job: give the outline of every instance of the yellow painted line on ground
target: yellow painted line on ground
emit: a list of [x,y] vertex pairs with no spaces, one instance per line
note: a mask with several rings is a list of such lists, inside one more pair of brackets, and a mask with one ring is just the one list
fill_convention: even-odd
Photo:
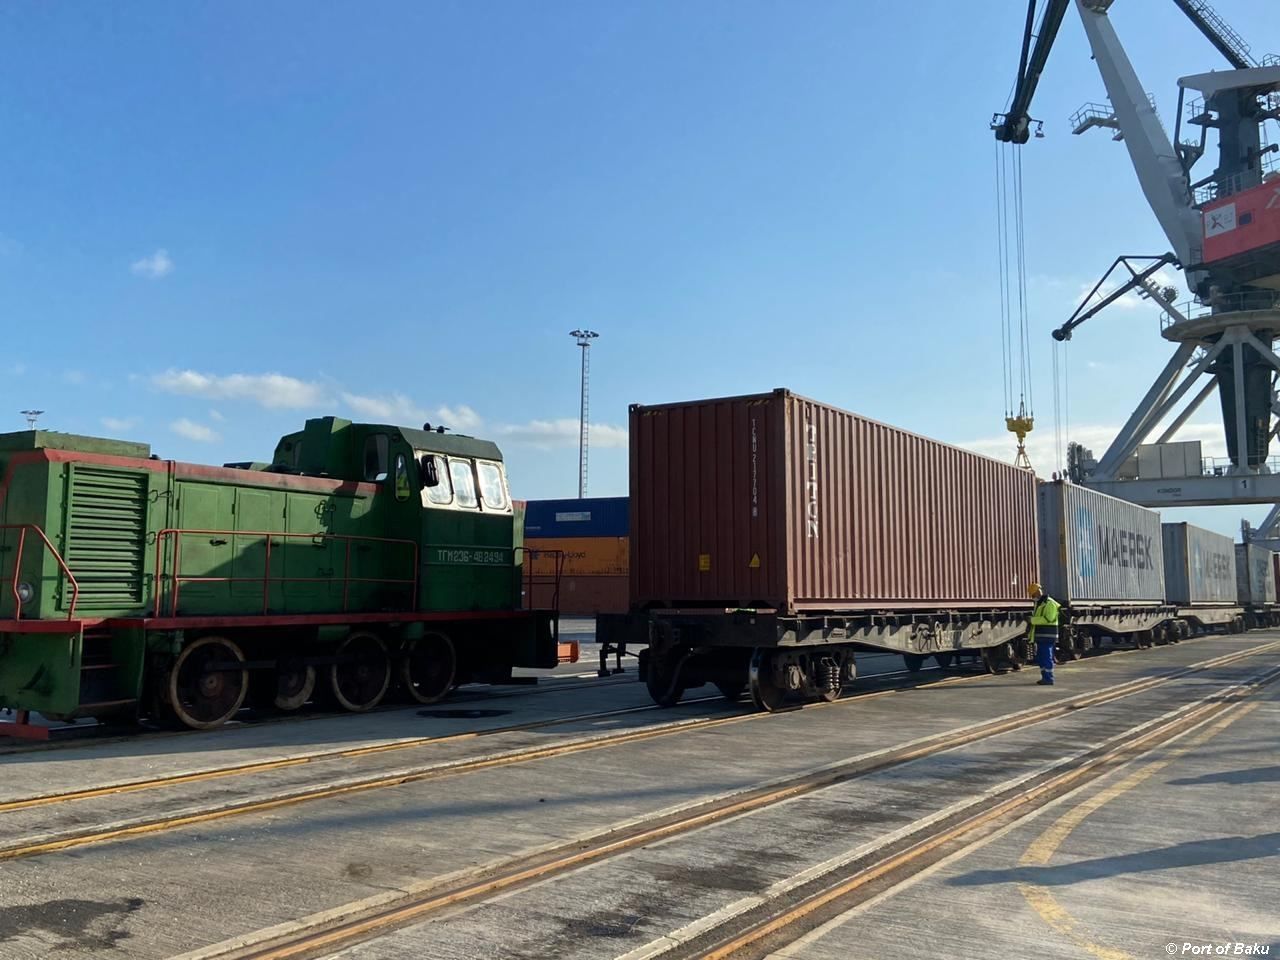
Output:
[[[1113,762],[1125,754],[1167,734],[1165,727],[1181,728],[1194,723],[1201,716],[1215,712],[1233,712],[1231,716],[1209,728],[1212,732],[1202,736],[1205,740],[1242,715],[1240,705],[1232,704],[1225,707],[1216,699],[1174,720],[1075,769],[1059,775],[1032,789],[1002,802],[988,810],[917,844],[836,886],[829,889],[718,947],[699,955],[700,960],[728,960],[739,952],[934,850],[1054,791],[1059,791],[1104,765]],[[1067,931],[1073,927],[1062,919],[1068,915],[1059,906],[1044,903],[1046,922],[1057,921]],[[1123,952],[1091,952],[1101,960],[1133,960]],[[1090,949],[1088,942],[1079,942],[1080,946]],[[1200,740],[1191,742],[1186,749],[1190,749]],[[1266,675],[1274,680],[1276,672]],[[1157,743],[1144,749],[1155,749]],[[1098,951],[1109,949],[1095,946]]]
[[[1142,783],[1180,757],[1218,735],[1229,726],[1258,707],[1257,702],[1230,707],[1230,712],[1182,745],[1174,749],[1163,759],[1149,763],[1074,807],[1053,823],[1031,843],[1019,861],[1020,866],[1045,866],[1068,836],[1088,817],[1104,806]],[[1020,891],[1031,907],[1050,928],[1100,960],[1134,960],[1132,955],[1121,949],[1106,946],[1093,940],[1078,921],[1061,905],[1047,888],[1031,883],[1018,883]]]

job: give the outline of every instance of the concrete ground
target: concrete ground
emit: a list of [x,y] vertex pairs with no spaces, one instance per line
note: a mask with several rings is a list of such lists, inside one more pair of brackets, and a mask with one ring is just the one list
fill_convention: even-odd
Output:
[[[169,957],[395,892],[419,889],[446,875],[578,838],[608,826],[1074,695],[1143,677],[1167,676],[1178,668],[1273,641],[1279,635],[1260,632],[1103,657],[1063,667],[1059,687],[1036,688],[1033,673],[981,676],[720,725],[616,746],[322,800],[0,863],[0,957]],[[801,871],[884,837],[1127,729],[1280,663],[1280,653],[1269,651],[1238,663],[1175,679],[1145,692],[873,774],[608,860],[347,949],[351,957],[617,957],[653,944],[682,927],[786,881]],[[1272,754],[1246,751],[1275,745],[1275,695],[1268,692],[1257,707],[1204,748],[1179,757],[1178,785],[1154,775],[1093,816],[1116,815],[1115,835],[1094,837],[1097,848],[1169,846],[1239,836],[1228,866],[1204,856],[1202,886],[1222,891],[1215,916],[1253,935],[1276,891],[1253,874],[1240,879],[1257,892],[1250,901],[1221,875],[1247,861],[1262,872],[1277,865],[1264,810],[1219,792],[1255,779],[1265,789]],[[449,722],[405,710],[363,717],[334,718],[0,756],[0,798],[27,796],[135,776],[314,750],[329,744],[383,743]],[[885,902],[885,918],[919,900],[917,913],[937,931],[871,941],[861,927],[794,945],[852,956],[1015,956],[1029,952],[1054,934],[1019,891],[1020,874]],[[262,796],[303,783],[383,769],[383,755],[354,758],[310,781],[291,768],[174,791],[143,792],[0,814],[0,843],[6,846],[60,830]],[[502,700],[512,715],[464,719],[462,729],[645,704],[640,685],[615,679],[599,686]],[[439,755],[461,758],[584,732],[571,726],[440,744]],[[711,697],[669,710],[611,718],[604,724],[731,716],[742,709]],[[1026,847],[1003,849],[1004,837],[980,851],[995,858],[964,870],[1014,871]],[[948,954],[930,953],[944,929],[976,928],[991,923]],[[1073,858],[1095,824],[1085,820],[1050,857]],[[1212,802],[1213,818],[1175,815],[1181,789],[1192,804]],[[1084,923],[1106,903],[1062,901]],[[1221,769],[1199,762],[1239,736]],[[1114,880],[1089,874],[1082,882],[1129,882],[1157,871],[1134,869]],[[1133,903],[1159,891],[1135,891],[1124,903],[1136,931]],[[1140,845],[1155,821],[1167,843]]]
[[964,960],[989,954],[994,943],[1002,956],[1133,958],[1280,955],[1280,689],[1273,687],[1255,696],[1253,708],[1207,739],[1174,744],[1044,808],[1036,817],[819,929],[773,955],[794,960],[840,960],[926,955],[937,960]]

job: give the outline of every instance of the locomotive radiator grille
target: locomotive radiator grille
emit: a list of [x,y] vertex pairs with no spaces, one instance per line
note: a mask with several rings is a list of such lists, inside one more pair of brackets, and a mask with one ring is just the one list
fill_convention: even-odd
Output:
[[79,606],[84,607],[112,607],[140,603],[143,599],[143,573],[147,512],[147,478],[144,474],[77,465],[71,468],[64,557],[80,586]]

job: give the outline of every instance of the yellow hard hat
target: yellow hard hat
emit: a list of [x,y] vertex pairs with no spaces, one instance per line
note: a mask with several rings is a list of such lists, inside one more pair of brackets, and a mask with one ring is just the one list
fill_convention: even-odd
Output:
[[1040,595],[1042,591],[1041,585],[1037,582],[1032,582],[1028,584],[1027,591],[1029,597],[1034,598]]

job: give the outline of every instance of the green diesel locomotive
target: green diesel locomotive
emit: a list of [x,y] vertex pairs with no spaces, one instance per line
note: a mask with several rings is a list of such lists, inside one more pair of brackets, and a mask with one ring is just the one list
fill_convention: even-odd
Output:
[[6,733],[34,735],[45,729],[27,723],[30,711],[54,718],[133,716],[194,728],[214,728],[236,714],[246,702],[292,711],[315,697],[352,711],[369,710],[395,689],[417,702],[434,703],[460,683],[510,681],[514,667],[553,667],[558,661],[558,622],[555,610],[525,610],[522,532],[510,497],[501,452],[494,443],[461,435],[324,417],[281,439],[271,462],[212,467],[157,459],[144,444],[37,431],[0,435],[0,704],[19,713]]

